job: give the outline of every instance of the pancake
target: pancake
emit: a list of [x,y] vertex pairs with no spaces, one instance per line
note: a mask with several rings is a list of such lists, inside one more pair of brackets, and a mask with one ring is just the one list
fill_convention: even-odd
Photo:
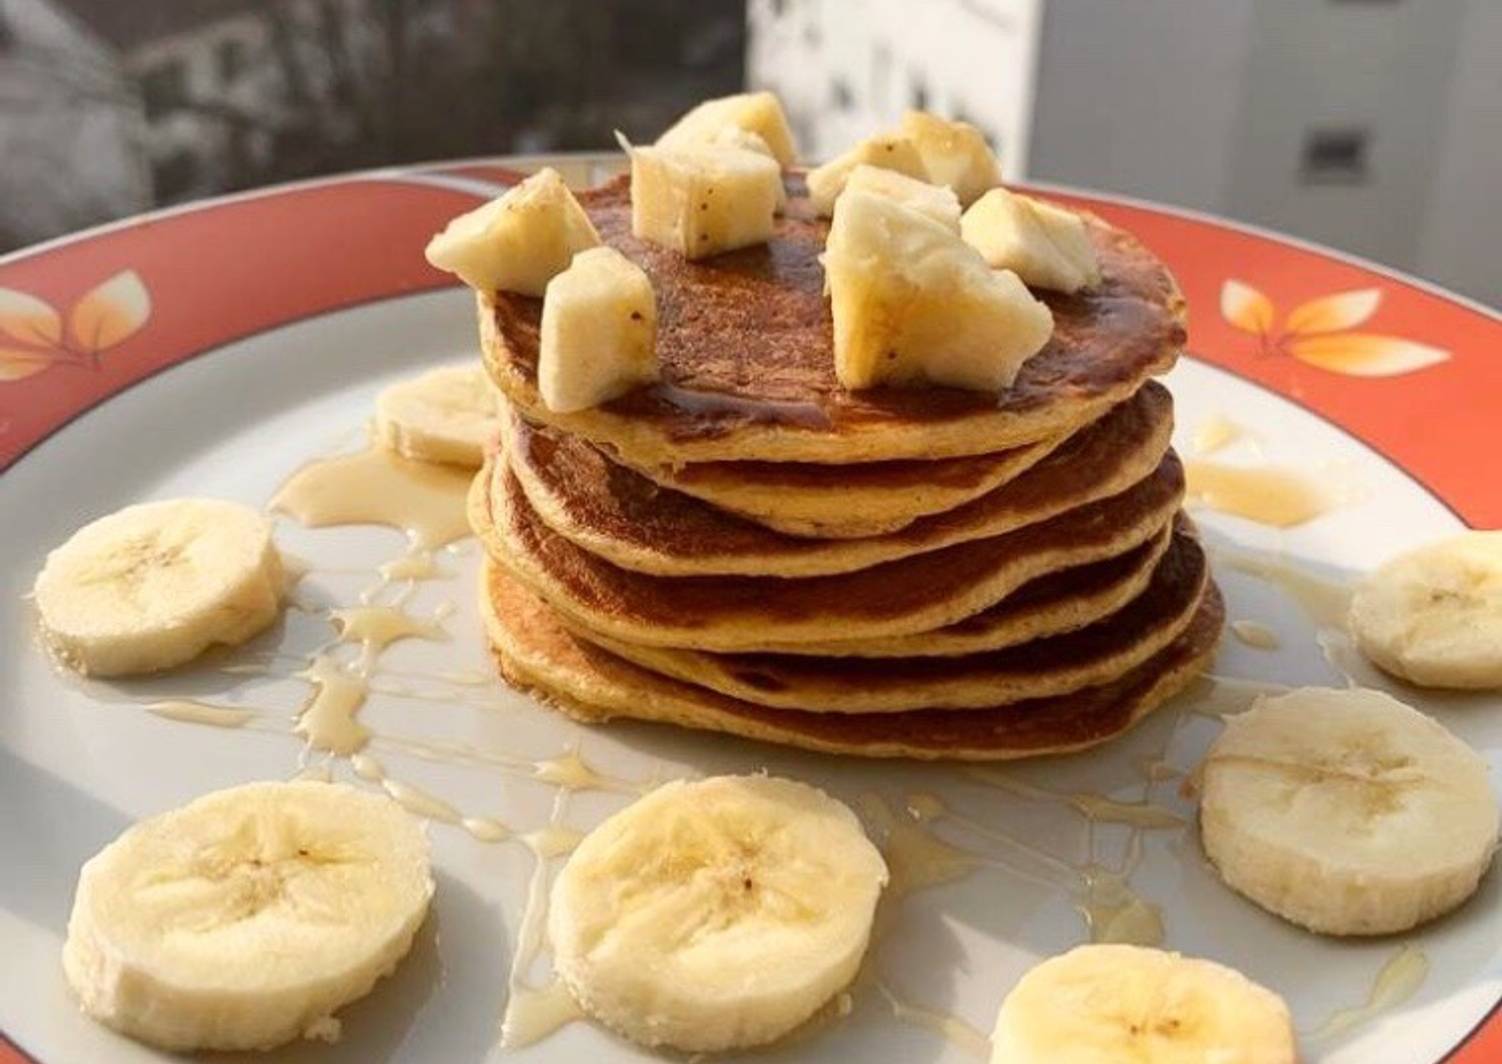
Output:
[[940,387],[844,390],[835,378],[830,314],[820,263],[829,223],[815,217],[796,177],[787,209],[769,242],[694,262],[631,235],[628,177],[578,194],[604,242],[621,250],[648,273],[656,292],[661,380],[594,408],[566,414],[549,411],[540,399],[536,378],[542,299],[502,292],[477,294],[482,348],[491,379],[529,418],[612,447],[635,467],[699,461],[754,460],[841,463],[962,456],[996,452],[1064,433],[1133,394],[1147,377],[1168,371],[1185,341],[1183,298],[1165,266],[1130,235],[1092,216],[1085,220],[1104,278],[1099,285],[1073,295],[1038,290],[1053,312],[1056,330],[1045,348],[1025,363],[1013,385],[999,394]]
[[515,477],[508,472],[487,485],[482,471],[470,493],[470,523],[490,554],[570,619],[601,634],[635,643],[715,650],[759,650],[771,643],[905,635],[950,625],[998,602],[1025,583],[1047,573],[1116,556],[1148,541],[1170,522],[1183,497],[1183,467],[1171,450],[1152,474],[1124,492],[1005,535],[981,539],[848,573],[794,580],[734,576],[665,578],[621,569],[552,533],[532,510]]
[[678,466],[644,465],[633,468],[655,482],[786,534],[819,538],[857,538],[880,535],[901,529],[919,518],[966,504],[1020,475],[1061,445],[1073,433],[1064,433],[999,452],[946,459],[915,459],[847,464],[834,468],[822,463],[746,461],[699,462]]
[[958,712],[1062,694],[1109,682],[1148,660],[1179,636],[1192,620],[1209,576],[1204,552],[1192,536],[1180,535],[1157,567],[1147,589],[1119,612],[1081,630],[996,651],[956,657],[855,659],[765,654],[721,654],[664,647],[646,647],[602,637],[564,621],[573,633],[641,667],[751,703],[810,712],[878,713],[941,708]]
[[1209,665],[1224,621],[1223,603],[1212,582],[1194,619],[1180,637],[1148,661],[1113,682],[1061,696],[963,712],[931,710],[891,714],[812,714],[753,705],[644,670],[568,633],[549,605],[489,559],[482,568],[480,606],[491,647],[508,681],[531,689],[577,720],[593,723],[616,719],[637,719],[716,731],[824,752],[869,757],[904,757],[931,760],[1005,760],[1078,751],[1104,742],[1122,733],[1196,678]]
[[[1159,560],[1173,539],[1176,529],[1166,527],[1151,540],[1119,556],[1045,575],[1023,585],[996,605],[943,628],[911,635],[859,640],[814,641],[767,646],[767,653],[866,658],[963,655],[998,649],[1079,629],[1122,608],[1145,589]],[[1181,525],[1186,519],[1181,512],[1174,525]]]
[[[666,488],[612,461],[588,442],[550,428],[530,425],[514,414],[506,420],[506,456],[533,509],[544,524],[576,545],[625,569],[666,576],[732,575],[806,577],[852,571],[973,540],[997,536],[1123,491],[1152,472],[1168,449],[1173,424],[1172,399],[1165,388],[1152,383],[1079,432],[1028,471],[962,507],[923,518],[887,535],[862,539],[820,540],[788,535],[728,513],[698,499]],[[828,467],[827,493],[839,497],[839,467]]]

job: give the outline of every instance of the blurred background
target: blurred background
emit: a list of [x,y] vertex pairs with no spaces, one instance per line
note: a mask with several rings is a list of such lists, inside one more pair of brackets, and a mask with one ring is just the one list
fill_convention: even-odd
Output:
[[1000,151],[1008,179],[1067,183],[1197,208],[1293,233],[1409,270],[1496,305],[1502,302],[1502,59],[1502,0],[478,0],[0,0],[0,252],[148,208],[217,193],[348,169],[467,156],[610,148],[613,128],[645,141],[699,99],[755,86],[780,92],[807,158],[823,159],[917,106],[976,123]]

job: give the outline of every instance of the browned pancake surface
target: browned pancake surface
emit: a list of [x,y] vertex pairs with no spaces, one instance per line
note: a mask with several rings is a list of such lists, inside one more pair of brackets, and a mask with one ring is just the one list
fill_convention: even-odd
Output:
[[[560,430],[534,425],[513,414],[508,447],[510,461],[523,476],[533,508],[555,531],[630,568],[651,572],[723,572],[797,576],[843,571],[1018,528],[1124,489],[1161,461],[1172,425],[1172,400],[1167,390],[1155,381],[1081,430],[1026,472],[969,503],[919,519],[897,531],[869,539],[825,541],[780,532],[661,485],[607,458],[600,448]],[[825,468],[825,489],[837,497],[843,484],[843,466]]]
[[[1012,387],[998,395],[945,387],[901,387],[846,391],[835,379],[831,320],[820,263],[829,223],[811,216],[796,180],[789,208],[769,242],[695,262],[631,235],[629,181],[625,176],[579,195],[605,243],[618,248],[647,271],[656,292],[662,382],[604,404],[602,411],[649,424],[673,441],[717,437],[750,424],[777,425],[838,436],[848,428],[938,422],[997,412],[1020,415],[1046,405],[1087,407],[1104,396],[1122,396],[1145,376],[1166,370],[1185,341],[1182,297],[1164,265],[1127,233],[1087,216],[1088,230],[1101,264],[1103,283],[1076,295],[1036,291],[1054,312],[1055,332],[1044,349],[1026,362]],[[535,387],[542,300],[500,291],[494,295],[493,324],[506,366]]]
[[[849,573],[792,580],[773,577],[659,577],[616,567],[552,532],[535,514],[510,471],[495,478],[501,490],[490,498],[493,520],[502,525],[517,551],[498,557],[505,565],[535,566],[574,610],[586,614],[622,618],[645,631],[705,628],[748,621],[769,631],[793,622],[827,619],[824,638],[840,638],[842,622],[901,620],[949,598],[963,595],[1018,556],[1046,556],[1098,546],[1103,557],[1135,547],[1168,521],[1184,490],[1183,466],[1171,450],[1153,473],[1125,492],[1007,534],[957,545]],[[1146,527],[1146,533],[1112,551],[1126,528]]]
[[[1180,527],[1144,591],[1118,612],[1077,631],[994,651],[959,656],[861,659],[762,653],[721,654],[656,648],[634,648],[617,641],[604,641],[604,647],[639,664],[753,702],[818,712],[868,709],[959,708],[1016,701],[1013,691],[1037,694],[1074,688],[1125,671],[1172,641],[1189,623],[1209,576],[1205,554],[1194,534]],[[591,639],[589,631],[578,629],[575,634]]]
[[644,670],[568,633],[549,606],[497,565],[489,564],[483,577],[482,608],[493,647],[509,680],[535,687],[575,716],[590,721],[631,718],[709,729],[824,751],[859,756],[997,760],[1077,750],[1118,735],[1198,675],[1213,652],[1224,622],[1224,606],[1217,588],[1210,584],[1190,625],[1170,646],[1113,682],[1064,695],[961,713],[938,710],[869,714],[815,714],[757,706]]

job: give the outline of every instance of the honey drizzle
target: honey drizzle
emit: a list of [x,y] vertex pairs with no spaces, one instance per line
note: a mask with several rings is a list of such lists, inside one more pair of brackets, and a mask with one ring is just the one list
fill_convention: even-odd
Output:
[[1335,1038],[1408,1000],[1424,982],[1429,972],[1429,963],[1425,954],[1413,946],[1405,944],[1379,969],[1364,1005],[1336,1010],[1322,1025],[1308,1036],[1315,1039]]
[[473,475],[465,470],[402,458],[375,444],[363,451],[315,460],[293,474],[274,495],[269,508],[290,516],[309,528],[356,524],[378,524],[405,530],[417,550],[431,550],[471,534],[463,503]]
[[1211,509],[1277,528],[1287,528],[1304,523],[1330,510],[1336,504],[1333,494],[1302,471],[1273,467],[1254,467],[1230,465],[1201,459],[1189,459],[1184,462],[1187,495],[1192,499]]
[[174,721],[202,724],[225,728],[242,728],[259,715],[256,711],[244,707],[219,705],[191,699],[171,699],[149,703],[145,708],[152,714]]
[[501,1046],[513,1050],[532,1044],[550,1035],[566,1024],[582,1017],[582,1012],[555,976],[541,988],[528,982],[529,971],[543,948],[550,859],[567,852],[578,842],[578,833],[561,825],[570,790],[561,786],[556,793],[546,828],[521,836],[533,854],[534,861],[517,941],[507,981],[508,993],[501,1025]]
[[914,1005],[899,998],[885,982],[877,981],[875,986],[897,1020],[936,1033],[952,1044],[980,1060],[990,1060],[991,1050],[990,1039],[982,1032],[961,1018],[949,1012]]

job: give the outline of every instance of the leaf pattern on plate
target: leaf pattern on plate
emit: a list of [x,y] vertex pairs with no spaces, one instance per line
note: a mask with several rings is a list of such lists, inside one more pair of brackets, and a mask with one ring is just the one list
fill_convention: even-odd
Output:
[[1310,299],[1294,307],[1278,328],[1276,307],[1266,295],[1252,285],[1236,279],[1227,279],[1222,286],[1220,301],[1222,317],[1235,328],[1258,337],[1263,355],[1286,355],[1323,370],[1354,377],[1385,377],[1410,373],[1445,362],[1451,356],[1445,349],[1402,338],[1348,331],[1366,323],[1380,306],[1382,293],[1378,288],[1355,289]]

